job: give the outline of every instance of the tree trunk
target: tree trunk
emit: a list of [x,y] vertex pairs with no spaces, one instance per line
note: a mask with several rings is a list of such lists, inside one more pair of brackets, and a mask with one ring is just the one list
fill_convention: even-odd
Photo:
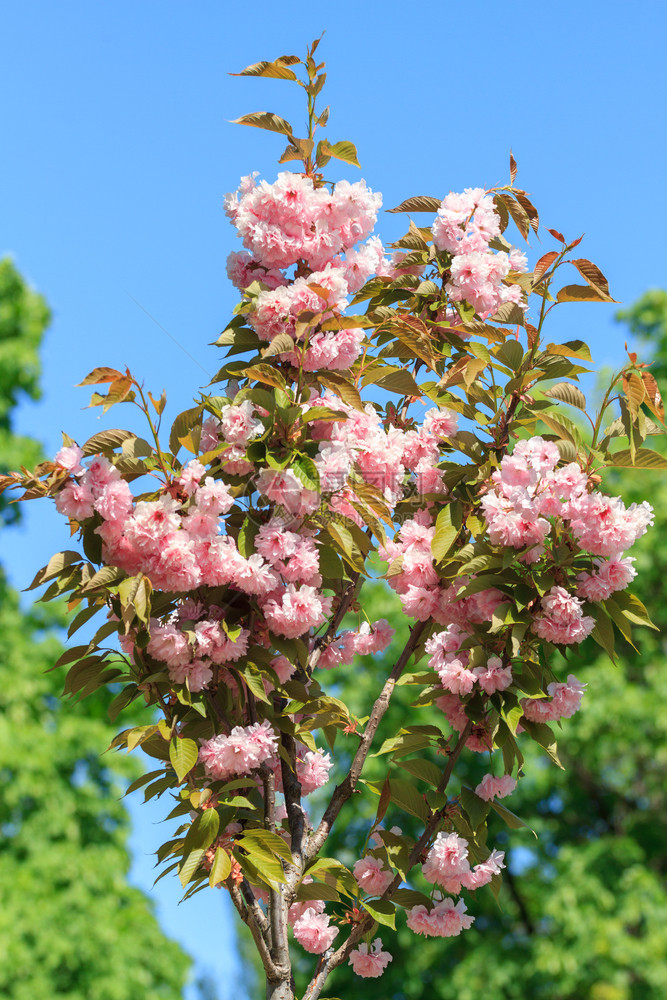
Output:
[[294,1000],[294,992],[291,977],[277,982],[272,982],[267,979],[266,986],[266,1000]]

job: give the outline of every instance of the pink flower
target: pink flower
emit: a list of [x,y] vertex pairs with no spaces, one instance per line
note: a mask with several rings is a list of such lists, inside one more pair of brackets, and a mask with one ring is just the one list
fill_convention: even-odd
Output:
[[261,420],[254,416],[255,410],[253,403],[247,400],[237,405],[226,405],[222,408],[220,429],[225,440],[233,445],[245,446],[252,440],[264,433],[264,426]]
[[621,558],[617,556],[610,561],[596,560],[595,565],[598,571],[592,574],[581,573],[576,577],[579,582],[577,589],[577,595],[589,601],[600,601],[605,600],[614,592],[625,589],[635,576],[636,572],[631,564],[635,561],[631,557]]
[[86,486],[70,480],[55,496],[55,505],[58,512],[69,518],[80,521],[92,516],[94,512],[92,492]]
[[384,863],[370,855],[368,855],[362,859],[357,861],[353,868],[354,875],[360,888],[372,896],[381,895],[393,880],[393,873],[384,867]]
[[422,426],[424,432],[430,434],[439,439],[451,437],[457,431],[458,418],[458,414],[454,411],[443,408],[431,408],[425,414]]
[[322,624],[330,612],[331,598],[320,595],[313,587],[305,586],[298,588],[290,583],[281,596],[280,603],[274,598],[268,600],[263,607],[264,616],[271,631],[289,638],[295,638]]
[[184,466],[177,481],[185,493],[189,496],[194,493],[206,471],[205,467],[197,460],[193,459]]
[[94,503],[95,508],[105,520],[116,521],[125,521],[130,517],[133,511],[133,496],[129,486],[123,479],[111,479],[103,485]]
[[270,500],[281,505],[291,514],[300,515],[313,512],[319,506],[319,496],[317,492],[306,489],[290,469],[283,470],[263,469],[257,478],[257,489]]
[[171,667],[183,666],[191,661],[193,652],[188,642],[186,634],[172,624],[161,625],[157,623],[155,619],[151,619],[150,625],[151,631],[151,637],[146,650],[153,659],[165,662]]
[[381,976],[388,964],[392,959],[392,954],[382,950],[382,940],[378,938],[373,941],[371,949],[366,943],[360,944],[357,949],[350,952],[349,962],[356,974],[364,978],[376,978]]
[[302,759],[297,760],[297,777],[302,787],[302,794],[307,795],[326,784],[330,770],[334,763],[329,754],[319,750],[317,752],[307,751]]
[[448,897],[440,901],[429,911],[421,904],[411,908],[407,914],[407,926],[416,933],[433,937],[446,937],[457,936],[465,929],[469,929],[475,919],[466,913],[467,906],[461,898],[455,905],[452,898]]
[[84,471],[80,461],[83,456],[83,450],[76,445],[65,446],[58,451],[53,462],[74,475],[78,475]]
[[493,850],[485,862],[478,864],[469,873],[464,873],[461,877],[461,885],[470,890],[474,890],[489,883],[494,876],[500,873],[501,869],[505,867],[504,863],[504,852]]
[[540,612],[534,620],[532,627],[534,632],[541,638],[554,643],[569,644],[579,643],[588,636],[594,627],[595,621],[592,617],[583,616],[581,601],[561,587],[555,585],[541,600]]
[[446,834],[439,832],[429,852],[422,868],[424,877],[427,881],[441,885],[448,891],[457,891],[448,889],[448,884],[460,884],[460,876],[470,871],[470,866],[468,860],[468,844],[455,833]]
[[212,670],[210,664],[199,659],[184,665],[174,665],[169,667],[169,674],[172,682],[178,684],[184,684],[187,682],[190,692],[198,692],[206,688],[212,679]]
[[617,556],[629,548],[640,537],[645,533],[649,525],[653,523],[653,508],[646,502],[631,505],[627,510],[620,498],[610,498],[598,493],[591,493],[574,499],[568,504],[567,512],[574,534],[582,548],[597,555],[612,557]]
[[473,672],[480,686],[485,692],[488,695],[504,690],[512,683],[512,671],[511,666],[503,667],[501,659],[495,655],[489,658],[485,667],[478,667],[474,668]]
[[330,920],[328,915],[317,910],[315,905],[309,906],[294,924],[294,934],[296,939],[305,950],[313,954],[321,954],[329,948],[338,933],[338,928],[329,926]]
[[204,765],[207,774],[215,780],[224,780],[235,775],[245,775],[256,769],[263,763],[277,763],[277,739],[267,719],[263,722],[246,727],[233,727],[230,735],[218,734],[211,739],[202,742],[199,753],[199,759]]
[[485,801],[489,801],[494,798],[503,798],[509,795],[516,787],[517,783],[515,779],[508,775],[497,778],[490,774],[486,774],[475,789],[475,794]]

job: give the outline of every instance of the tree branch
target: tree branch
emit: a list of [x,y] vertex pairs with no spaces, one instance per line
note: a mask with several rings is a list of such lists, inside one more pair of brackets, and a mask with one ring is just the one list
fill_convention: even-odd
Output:
[[[373,925],[375,919],[368,912],[353,928],[346,942],[331,954],[316,977],[315,976],[302,1000],[317,1000],[330,972],[345,961],[356,944]],[[410,853],[406,867],[406,875],[420,858],[423,850],[433,833],[444,817],[447,806],[446,804],[432,814],[421,837]],[[473,726],[470,719],[459,736],[455,746],[451,753],[446,767],[437,789],[439,793],[444,793],[451,777],[455,765],[464,747]],[[402,876],[397,874],[390,885],[379,898],[383,900],[390,898],[402,882]],[[319,984],[315,990],[316,979]]]
[[387,710],[393,690],[413,651],[426,627],[426,623],[419,622],[415,625],[403,650],[374,705],[348,774],[343,781],[334,790],[331,800],[317,829],[311,836],[306,851],[306,861],[311,860],[321,849],[326,841],[332,826],[340,811],[355,790],[374,737],[380,722]]
[[278,971],[272,959],[262,932],[254,917],[252,912],[245,903],[241,891],[230,877],[225,884],[229,890],[232,901],[241,919],[249,928],[267,976],[275,979],[278,975]]

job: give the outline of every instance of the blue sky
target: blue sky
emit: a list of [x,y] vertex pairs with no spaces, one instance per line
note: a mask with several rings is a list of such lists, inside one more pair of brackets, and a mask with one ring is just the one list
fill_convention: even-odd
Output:
[[[43,401],[20,408],[18,430],[42,438],[49,453],[58,449],[60,428],[81,440],[104,426],[125,425],[122,408],[100,422],[75,382],[96,365],[129,366],[156,394],[166,387],[173,417],[217,368],[217,352],[208,345],[222,329],[235,300],[225,277],[225,257],[239,245],[222,211],[222,197],[253,169],[272,180],[282,143],[279,136],[228,124],[246,111],[273,110],[296,123],[304,117],[296,87],[280,82],[229,77],[246,64],[303,49],[326,28],[320,52],[329,65],[325,99],[332,105],[329,139],[352,139],[358,147],[363,173],[342,166],[329,176],[364,177],[389,208],[411,194],[445,195],[446,191],[505,182],[510,147],[519,163],[518,182],[531,192],[544,222],[572,237],[587,233],[580,251],[604,269],[616,298],[629,304],[649,287],[667,286],[667,258],[663,246],[667,222],[663,185],[666,144],[664,50],[667,4],[645,0],[502,4],[485,0],[416,5],[341,1],[329,6],[283,1],[232,4],[219,0],[116,0],[108,5],[81,0],[25,0],[4,5],[0,38],[0,253],[9,252],[24,275],[47,297],[55,316],[44,349]],[[211,894],[206,915],[174,906],[179,895],[161,882],[162,921],[203,962],[228,978],[233,959],[219,893]],[[66,546],[66,528],[52,512],[35,504],[21,529],[0,539],[2,560],[16,584],[24,587],[52,550]],[[583,305],[562,309],[552,330],[553,339],[588,339],[599,364],[621,361],[625,331],[613,322],[613,306]],[[135,879],[146,885],[150,867],[138,845],[150,823],[135,831]],[[381,214],[377,231],[387,241],[399,235],[403,218]],[[148,311],[196,360],[189,358],[142,310]],[[534,252],[552,248],[547,235]]]

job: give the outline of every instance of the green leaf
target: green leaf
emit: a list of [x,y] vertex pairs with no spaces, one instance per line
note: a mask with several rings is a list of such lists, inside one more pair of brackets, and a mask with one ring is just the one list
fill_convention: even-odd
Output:
[[205,850],[210,846],[217,837],[220,823],[220,818],[216,809],[206,809],[199,813],[188,830],[184,843],[184,855],[192,851],[200,849]]
[[325,373],[318,373],[318,381],[326,388],[328,388],[341,398],[345,403],[359,410],[363,410],[363,404],[358,391],[351,381],[339,372],[328,371]]
[[530,721],[524,717],[522,724],[524,728],[532,738],[536,742],[545,749],[547,753],[554,762],[559,768],[563,769],[557,753],[557,743],[553,733],[549,726],[545,723]]
[[284,840],[279,835],[263,829],[251,829],[244,832],[243,838],[240,842],[242,847],[254,853],[260,853],[264,852],[284,860],[291,864],[293,860],[291,852]]
[[657,452],[647,448],[639,448],[635,450],[634,460],[630,449],[625,449],[614,453],[610,456],[611,464],[615,467],[628,468],[648,468],[663,469],[667,468],[667,458]]
[[35,576],[31,584],[25,589],[28,591],[34,589],[43,583],[59,575],[65,568],[82,562],[83,558],[79,553],[71,550],[67,550],[55,554],[49,561],[46,566],[41,568]]
[[293,141],[292,128],[291,124],[279,116],[271,112],[257,112],[242,116],[238,119],[232,121],[233,124],[241,124],[277,132],[285,135]]
[[389,900],[375,900],[371,903],[364,899],[362,905],[368,912],[378,923],[389,927],[395,930],[395,908]]
[[421,780],[426,782],[436,789],[442,777],[442,772],[436,765],[428,761],[421,759],[411,758],[397,762],[399,766]]
[[198,751],[197,744],[191,739],[176,736],[170,741],[169,754],[170,760],[178,779],[179,783],[182,782],[185,776],[196,764],[198,757]]
[[570,383],[561,382],[544,391],[544,395],[569,404],[578,408],[586,412],[587,404],[584,393],[578,388]]
[[429,196],[415,196],[405,200],[398,206],[392,209],[388,210],[388,213],[415,212],[429,212],[434,213],[438,211],[442,204],[442,200]]
[[264,359],[275,355],[292,352],[295,348],[295,344],[292,338],[286,333],[278,333],[271,341],[268,346],[261,350],[261,354]]
[[209,886],[214,887],[227,879],[231,871],[231,860],[226,850],[218,845],[214,858],[209,877]]
[[[248,76],[265,77],[295,81],[298,79],[295,73],[291,70],[280,59],[273,62],[265,61],[250,65],[238,73],[230,73],[231,76]],[[296,57],[287,57],[291,60],[296,59]]]
[[391,802],[404,811],[416,817],[424,822],[428,819],[429,811],[428,807],[423,797],[417,791],[411,783],[403,779],[390,779],[390,794]]
[[537,840],[537,833],[531,828],[518,816],[498,802],[492,800],[489,804],[491,808],[497,813],[510,828],[515,829],[525,828],[530,830]]
[[94,435],[85,442],[82,449],[84,458],[102,452],[109,452],[120,446],[126,441],[137,436],[133,432],[120,429],[108,429]]
[[315,900],[323,900],[336,902],[341,900],[338,892],[334,887],[322,882],[313,882],[300,885],[297,894],[298,901]]
[[357,156],[357,151],[355,145],[349,141],[344,140],[331,144],[322,140],[319,146],[324,156],[335,158],[358,167],[360,167]]
[[204,848],[199,848],[190,852],[180,865],[178,871],[179,879],[184,889],[192,877],[199,867],[202,858],[205,852]]
[[473,830],[478,829],[486,820],[490,810],[490,803],[481,799],[470,789],[466,787],[462,787],[460,795],[460,801],[468,816]]
[[379,387],[408,396],[413,396],[417,397],[421,396],[421,391],[412,374],[406,369],[399,369],[375,379],[375,384]]
[[579,358],[591,362],[591,357],[590,350],[587,344],[582,341],[571,341],[560,344],[550,343],[546,345],[545,353],[548,354]]

